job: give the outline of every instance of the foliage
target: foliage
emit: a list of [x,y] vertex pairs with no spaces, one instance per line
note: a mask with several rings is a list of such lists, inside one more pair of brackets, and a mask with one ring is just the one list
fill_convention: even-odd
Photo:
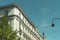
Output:
[[8,24],[8,20],[7,16],[4,16],[0,18],[0,40],[17,40],[17,34],[16,36],[17,32],[18,31],[13,31],[12,27]]

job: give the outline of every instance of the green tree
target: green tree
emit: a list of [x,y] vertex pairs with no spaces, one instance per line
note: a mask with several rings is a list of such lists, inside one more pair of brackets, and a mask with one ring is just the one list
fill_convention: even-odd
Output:
[[12,27],[8,24],[8,20],[7,16],[4,16],[0,18],[0,40],[17,40],[17,34],[16,36],[17,32],[18,31],[13,31]]

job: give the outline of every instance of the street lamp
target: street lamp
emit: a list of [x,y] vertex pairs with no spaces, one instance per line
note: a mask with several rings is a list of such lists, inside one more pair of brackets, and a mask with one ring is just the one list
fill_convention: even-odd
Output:
[[59,21],[60,19],[60,18],[54,18],[52,21],[52,22],[51,26],[54,27],[55,25],[53,22],[58,19]]
[[43,34],[43,40],[45,40],[46,36],[44,30],[46,30],[47,27],[48,29],[47,25],[43,30],[42,36]]
[[43,40],[45,40],[45,33],[43,31]]

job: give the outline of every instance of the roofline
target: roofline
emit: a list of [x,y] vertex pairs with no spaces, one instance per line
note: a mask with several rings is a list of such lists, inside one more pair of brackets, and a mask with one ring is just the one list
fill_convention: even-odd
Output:
[[[15,7],[19,9],[19,12],[20,10],[23,15],[33,27],[33,29],[34,27],[36,31],[37,31],[36,27],[27,16],[27,14],[26,16],[21,8],[21,6],[19,6],[16,4],[8,4],[10,5],[0,6],[0,10],[4,10],[5,9]],[[38,33],[39,33],[39,32],[38,31]]]

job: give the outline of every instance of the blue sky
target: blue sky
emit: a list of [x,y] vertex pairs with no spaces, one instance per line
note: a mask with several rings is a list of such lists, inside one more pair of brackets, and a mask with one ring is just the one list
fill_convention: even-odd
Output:
[[21,5],[21,6],[25,13],[31,20],[36,26],[41,34],[42,34],[43,30],[45,33],[46,39],[49,40],[59,40],[60,38],[60,26],[59,28],[60,24],[60,20],[56,20],[54,21],[55,27],[53,29],[51,26],[52,19],[56,18],[60,18],[60,0],[0,0],[0,6],[9,4],[16,3],[20,5]]

